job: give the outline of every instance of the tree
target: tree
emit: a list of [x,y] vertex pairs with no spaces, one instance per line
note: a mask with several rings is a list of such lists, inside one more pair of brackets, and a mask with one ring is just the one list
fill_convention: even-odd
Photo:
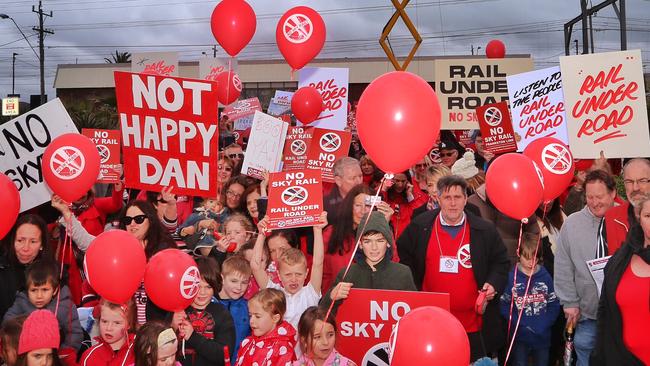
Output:
[[111,58],[104,58],[107,64],[108,63],[127,63],[131,61],[131,53],[127,52],[120,52],[116,50],[115,54],[111,55]]

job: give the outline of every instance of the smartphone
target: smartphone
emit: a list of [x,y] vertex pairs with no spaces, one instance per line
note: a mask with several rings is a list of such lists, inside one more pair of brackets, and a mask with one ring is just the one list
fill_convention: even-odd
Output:
[[375,208],[374,209],[376,210],[378,205],[382,200],[381,196],[367,196],[365,199],[365,204],[366,206],[370,206],[374,204]]

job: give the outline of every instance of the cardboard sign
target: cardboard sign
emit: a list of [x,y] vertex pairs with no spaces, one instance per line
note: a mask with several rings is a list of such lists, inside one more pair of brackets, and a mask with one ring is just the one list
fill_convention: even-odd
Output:
[[604,151],[607,158],[643,157],[650,156],[650,142],[641,54],[640,50],[560,57],[570,147],[575,158],[598,158],[600,151]]
[[58,136],[68,133],[78,133],[77,129],[60,100],[57,98],[14,119],[0,125],[0,170],[14,182],[20,193],[21,201],[20,211],[22,212],[49,201],[52,193],[44,182],[41,168],[43,152],[50,143]]
[[267,110],[267,114],[281,119],[285,121],[290,123],[292,114],[291,109],[291,100],[293,96],[293,92],[280,91],[276,91],[274,98],[271,99],[269,106]]
[[234,121],[234,129],[241,131],[245,130],[251,127],[253,122],[253,117],[256,111],[263,111],[258,97],[248,98],[250,99],[239,100],[229,105],[223,110],[223,114],[229,117],[230,120]]
[[269,198],[268,202],[267,215],[269,219],[269,227],[272,229],[283,229],[299,227],[312,226],[318,223],[320,214],[323,212],[323,194],[321,176],[320,171],[310,170],[304,170],[302,171],[271,173],[269,180]]
[[313,128],[297,126],[293,127],[290,127],[287,133],[283,153],[283,171],[292,171],[305,169],[307,158],[307,150],[312,138]]
[[208,80],[215,81],[218,75],[223,72],[227,72],[230,68],[231,71],[238,72],[238,64],[237,59],[233,58],[222,57],[214,58],[208,57],[204,57],[199,59],[199,78],[203,80]]
[[321,170],[323,182],[334,182],[333,167],[335,161],[340,158],[348,155],[351,139],[351,133],[346,131],[340,131],[317,128],[314,128],[311,141],[308,146],[307,161],[307,169],[314,169]]
[[147,52],[143,53],[132,53],[131,70],[134,73],[139,73],[166,76],[178,76],[178,71],[179,67],[178,60],[178,52]]
[[120,130],[82,129],[82,134],[91,139],[95,143],[100,156],[100,174],[98,178],[98,183],[116,183],[120,181],[122,170],[122,165],[120,161]]
[[515,151],[517,147],[507,102],[498,103],[485,105],[477,108],[476,111],[479,122],[481,133],[484,143],[484,149],[495,154],[500,154]]
[[436,306],[449,311],[450,307],[450,301],[449,294],[440,293],[382,290],[359,289],[353,287],[350,291],[348,298],[344,300],[337,313],[336,319],[338,324],[337,345],[337,350],[359,365],[380,364],[375,362],[366,363],[370,360],[387,360],[388,343],[393,327],[397,321],[412,309],[425,306]]
[[259,179],[263,179],[262,171],[277,172],[280,170],[281,156],[288,127],[287,123],[278,119],[258,111],[255,111],[253,122],[245,156],[242,167],[242,173],[251,177]]
[[518,151],[523,151],[530,142],[542,137],[553,137],[568,144],[568,138],[565,114],[561,72],[559,66],[543,69],[506,77],[507,82],[514,129],[517,142]]
[[336,130],[344,130],[347,124],[348,91],[349,69],[345,68],[312,68],[308,67],[299,70],[299,88],[305,86],[311,86],[317,89],[320,93],[323,99],[324,105],[324,110],[316,120],[309,125],[311,126]]
[[122,146],[126,187],[158,192],[165,187],[174,187],[174,193],[178,195],[201,196],[215,196],[217,192],[217,165],[218,139],[216,82],[121,72],[114,72],[115,84],[122,139]]
[[480,106],[500,102],[508,99],[506,76],[533,70],[532,58],[472,59],[436,59],[434,66],[435,70],[436,92],[442,111],[442,129],[456,130],[461,129],[479,129],[478,120],[475,113],[475,109]]
[[5,116],[14,116],[19,115],[19,101],[20,101],[18,97],[8,97],[2,99],[2,115]]

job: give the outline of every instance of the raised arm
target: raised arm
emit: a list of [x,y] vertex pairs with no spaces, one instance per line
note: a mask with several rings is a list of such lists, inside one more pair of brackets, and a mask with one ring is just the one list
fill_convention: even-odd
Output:
[[310,282],[315,291],[319,294],[321,293],[322,280],[323,274],[324,251],[323,230],[328,224],[327,219],[327,212],[325,211],[321,213],[321,215],[318,224],[313,227],[314,235],[313,260],[312,264]]
[[262,289],[267,287],[269,280],[268,274],[266,272],[266,268],[264,268],[264,264],[263,255],[266,236],[266,233],[270,231],[268,228],[268,219],[266,218],[257,223],[259,235],[257,237],[253,250],[253,255],[251,261],[251,267],[254,278]]

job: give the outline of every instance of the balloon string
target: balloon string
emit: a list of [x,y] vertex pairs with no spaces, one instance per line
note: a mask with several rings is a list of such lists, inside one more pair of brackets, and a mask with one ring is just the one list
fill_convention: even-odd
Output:
[[296,70],[295,70],[292,68],[290,72],[290,81],[293,81],[291,82],[295,81],[295,77],[294,74]]
[[[71,229],[70,231],[71,223],[71,218],[66,218],[64,217],[65,227],[63,245],[60,252],[61,256],[61,263],[59,281],[60,284],[62,283],[65,258],[67,250],[66,250],[69,246],[71,252]],[[62,285],[60,285],[57,293],[57,298],[54,315],[58,315],[58,311],[60,303],[61,289]]]
[[232,62],[233,56],[231,56],[228,60],[228,71],[227,78],[226,93],[226,101],[229,101],[229,97],[230,85],[233,80],[232,69]]

